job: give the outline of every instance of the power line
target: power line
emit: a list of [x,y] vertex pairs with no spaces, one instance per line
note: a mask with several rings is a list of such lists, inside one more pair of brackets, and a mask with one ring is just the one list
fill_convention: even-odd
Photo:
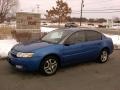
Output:
[[115,1],[118,5],[119,2],[113,0],[110,1],[111,0],[104,0],[102,1],[97,1],[89,3],[86,2],[84,3],[88,6],[99,5],[97,6],[106,5],[113,5],[113,1],[114,1],[115,4]]
[[[85,11],[119,11],[120,9],[116,8],[118,9],[97,9],[99,10],[95,9],[90,9],[86,10],[88,9],[84,10]],[[79,11],[74,11],[77,12],[81,12]]]
[[[120,8],[120,5],[104,6],[103,7],[97,7],[97,8],[95,7],[95,8],[92,7],[93,8],[89,7],[89,8],[91,8],[91,9],[109,9],[109,8]],[[93,6],[93,5],[91,4]],[[88,6],[88,5],[87,5]],[[87,8],[88,8],[88,7]]]
[[101,4],[110,3],[115,0],[102,0],[100,1],[97,2],[99,3],[95,2],[85,2],[85,4],[91,4],[89,5],[94,4]]
[[[87,12],[83,11],[82,13],[119,13],[120,11],[120,10],[118,11],[113,11],[101,12],[97,11],[99,12],[95,11],[97,12]],[[80,14],[82,12],[71,12],[75,14]]]

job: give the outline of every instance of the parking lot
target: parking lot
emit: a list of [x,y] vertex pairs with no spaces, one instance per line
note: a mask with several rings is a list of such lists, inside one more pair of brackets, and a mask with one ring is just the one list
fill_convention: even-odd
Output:
[[59,70],[56,75],[51,76],[47,77],[43,76],[38,72],[33,72],[35,73],[29,72],[21,72],[14,69],[7,63],[6,59],[4,60],[0,60],[0,90],[120,90],[120,54],[120,50],[115,50],[113,54],[111,55],[109,60],[108,62],[103,64],[99,64],[94,62],[90,62],[84,63],[78,65],[67,67],[65,67]]

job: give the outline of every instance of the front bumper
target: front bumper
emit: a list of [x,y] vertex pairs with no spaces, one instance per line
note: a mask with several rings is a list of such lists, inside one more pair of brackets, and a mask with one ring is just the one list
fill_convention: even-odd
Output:
[[11,55],[11,53],[9,53],[8,56],[8,62],[14,67],[20,70],[27,71],[35,71],[39,70],[39,66],[40,64],[41,58],[36,56],[37,57],[27,58],[18,58]]

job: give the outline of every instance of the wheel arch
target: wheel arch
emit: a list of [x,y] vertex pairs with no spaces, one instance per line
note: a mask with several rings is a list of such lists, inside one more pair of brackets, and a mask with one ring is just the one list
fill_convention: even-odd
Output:
[[109,47],[105,47],[101,49],[101,51],[106,50],[107,50],[108,54],[110,54],[110,50]]
[[57,58],[58,59],[58,63],[60,67],[61,65],[61,60],[60,56],[54,53],[50,53],[52,54],[48,54],[43,57],[40,63],[47,57],[49,56],[53,56]]

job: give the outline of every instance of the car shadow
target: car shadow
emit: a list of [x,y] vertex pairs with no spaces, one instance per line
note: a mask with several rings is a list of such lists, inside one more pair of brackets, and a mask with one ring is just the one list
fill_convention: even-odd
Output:
[[69,70],[80,67],[86,66],[90,65],[97,64],[97,62],[92,60],[91,61],[87,61],[78,63],[70,64],[63,67],[62,66],[60,70],[58,71],[63,72],[65,72],[63,71]]
[[[10,66],[11,67],[7,67],[9,68],[9,73],[12,74],[13,74],[23,79],[24,79],[38,78],[39,77],[40,78],[45,77],[49,77],[42,74],[38,71],[31,72],[27,71],[22,71]],[[95,61],[86,61],[88,62],[84,62],[75,64],[71,64],[60,68],[56,74],[63,73],[64,72],[73,70],[77,68],[85,66],[92,65],[96,63]],[[54,75],[53,74],[53,76],[54,76]]]
[[[46,76],[42,74],[38,71],[31,72],[27,71],[22,71],[10,66],[8,67],[9,69],[9,73],[13,75],[18,77],[19,78],[23,80],[37,78],[44,78],[48,77],[47,80],[49,77],[50,76]],[[84,67],[88,67],[92,65],[93,65],[97,64],[95,65],[100,64],[102,63],[97,63],[97,62],[92,60],[90,61],[89,61],[78,63],[71,64],[60,68],[57,72],[55,76],[57,75],[58,76],[62,75],[66,73],[67,74],[69,72],[71,72],[75,70],[81,69],[82,70],[83,69],[84,71]],[[110,61],[111,62],[107,61],[109,62],[106,62],[107,65],[107,63],[111,63],[112,57],[109,58]],[[50,77],[55,77],[53,76],[55,75],[51,76]]]

